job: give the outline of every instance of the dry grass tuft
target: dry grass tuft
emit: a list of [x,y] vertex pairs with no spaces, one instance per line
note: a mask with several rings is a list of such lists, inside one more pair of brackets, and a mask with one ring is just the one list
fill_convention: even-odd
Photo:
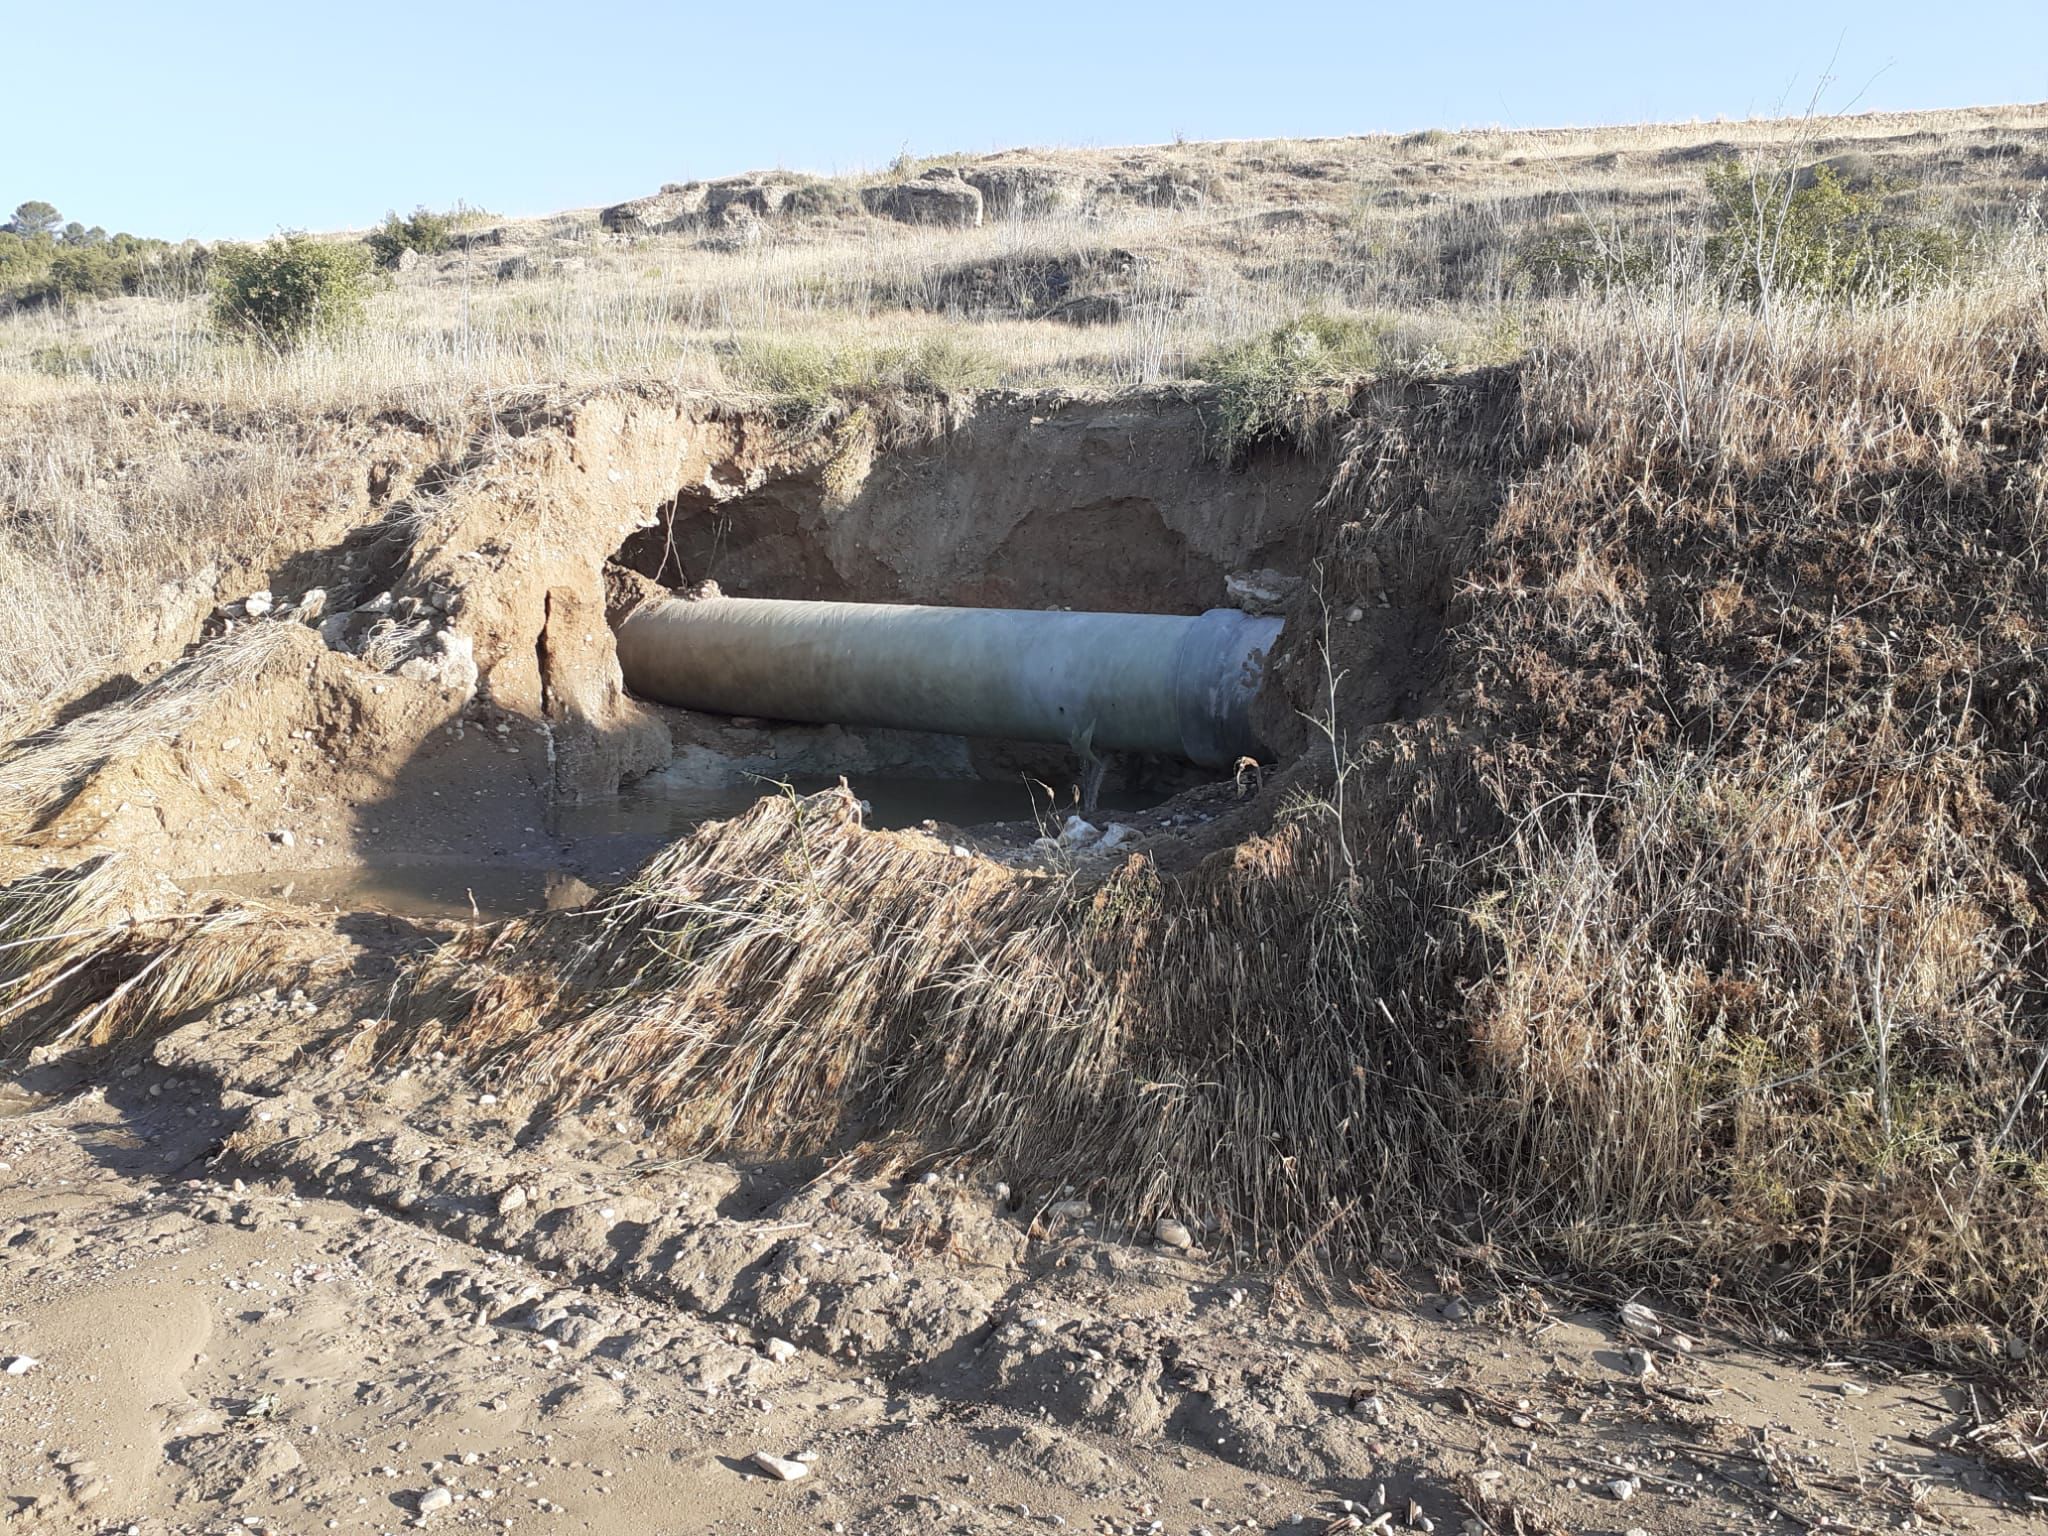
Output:
[[33,1048],[101,1048],[158,1031],[241,990],[254,977],[273,972],[279,953],[266,939],[256,912],[217,900],[195,901],[177,913],[140,915],[136,892],[118,859],[99,859],[67,869],[31,873],[0,886],[0,1067],[16,1065]]
[[282,646],[294,638],[294,624],[280,621],[248,626],[207,645],[154,680],[125,697],[0,747],[0,835],[20,836],[40,824],[84,784],[92,773],[115,756],[176,737],[214,697],[266,672]]

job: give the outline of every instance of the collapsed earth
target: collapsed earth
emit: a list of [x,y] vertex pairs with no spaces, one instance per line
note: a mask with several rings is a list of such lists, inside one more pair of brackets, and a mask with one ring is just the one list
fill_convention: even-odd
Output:
[[[62,267],[97,243],[15,223],[0,307],[0,1440],[0,1525],[53,1532],[462,1529],[1481,1533],[2023,1529],[2048,1509],[2048,1044],[2043,1003],[2043,647],[2048,644],[2048,109],[943,157],[873,177],[733,176],[540,220],[418,214],[373,233],[208,249],[135,242]],[[348,280],[296,319],[257,306],[259,265]]]

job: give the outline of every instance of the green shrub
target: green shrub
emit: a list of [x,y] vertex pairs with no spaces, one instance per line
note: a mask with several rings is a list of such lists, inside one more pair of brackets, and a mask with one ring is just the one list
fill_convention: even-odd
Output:
[[47,266],[48,250],[46,242],[34,242],[8,229],[0,229],[0,291],[11,289],[18,283],[41,272]]
[[212,311],[215,327],[225,333],[254,335],[279,348],[293,346],[312,335],[346,327],[360,319],[370,286],[369,261],[361,246],[320,241],[302,233],[288,233],[257,246],[230,246],[216,254],[212,279]]
[[845,184],[819,179],[810,179],[802,182],[792,191],[788,205],[789,213],[802,216],[838,215],[859,211],[861,206],[858,198]]
[[1630,241],[1619,230],[1603,231],[1590,220],[1581,216],[1554,230],[1526,241],[1514,256],[1513,269],[1536,293],[1557,293],[1632,286],[1655,277],[1660,264],[1650,251]]
[[421,206],[408,218],[401,219],[395,211],[388,212],[383,226],[367,237],[366,242],[380,265],[389,267],[397,264],[403,252],[409,250],[424,254],[436,254],[448,249],[462,220],[460,212],[438,213]]
[[208,253],[195,243],[172,247],[168,242],[73,225],[58,240],[43,234],[24,236],[0,230],[0,302],[21,306],[53,304],[185,286],[203,266]]
[[1262,441],[1306,441],[1323,421],[1348,403],[1360,378],[1382,367],[1384,327],[1361,319],[1309,313],[1261,336],[1214,351],[1197,364],[1196,373],[1218,386],[1213,448],[1223,463],[1235,464]]
[[1730,159],[1707,173],[1707,185],[1715,225],[1705,249],[1712,271],[1739,297],[1760,302],[1782,292],[1836,297],[1897,298],[1957,271],[1967,254],[1966,242],[1954,228],[1887,207],[1887,190],[1880,182],[1858,191],[1847,186],[1834,166],[1823,163],[1800,175],[1763,173]]
[[106,246],[68,245],[53,255],[44,280],[52,300],[111,296],[124,291],[131,279],[140,276],[134,264]]

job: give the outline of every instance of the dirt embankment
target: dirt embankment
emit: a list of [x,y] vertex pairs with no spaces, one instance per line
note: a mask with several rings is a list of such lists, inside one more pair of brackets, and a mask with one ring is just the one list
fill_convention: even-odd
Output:
[[[673,722],[625,696],[607,621],[607,573],[626,570],[678,587],[708,578],[745,595],[1191,613],[1240,600],[1228,577],[1277,570],[1282,594],[1299,594],[1323,538],[1315,506],[1327,471],[1313,460],[1277,453],[1251,473],[1225,473],[1205,456],[1198,405],[1173,395],[1107,403],[1058,397],[996,397],[916,446],[876,455],[850,480],[833,439],[692,399],[613,391],[521,419],[493,447],[250,583],[256,597],[217,604],[204,628],[218,642],[143,690],[77,717],[14,753],[16,863],[118,851],[132,864],[182,879],[393,860],[544,861],[563,856],[551,833],[552,806],[607,794],[670,758]],[[1371,555],[1331,601],[1376,638],[1393,632]],[[1275,739],[1297,749],[1303,739],[1290,704],[1270,711]]]
[[[2048,1339],[2035,1202],[2045,1133],[2038,1083],[2037,707],[2040,364],[1961,338],[1932,375],[1906,346],[1836,356],[1826,336],[1773,364],[1862,392],[1857,407],[1764,411],[1704,360],[1712,414],[1642,406],[1629,334],[1595,354],[1547,354],[1542,368],[1377,386],[1354,404],[1326,461],[1268,448],[1231,473],[1208,463],[1191,403],[1004,401],[848,474],[835,431],[800,442],[663,397],[609,396],[542,418],[422,508],[391,606],[337,650],[308,623],[249,626],[251,653],[217,649],[192,708],[255,686],[275,709],[405,687],[412,714],[353,803],[306,792],[340,782],[332,751],[287,753],[238,813],[249,858],[311,859],[272,831],[286,802],[342,847],[447,847],[460,837],[546,835],[536,812],[668,750],[666,725],[621,694],[603,619],[606,565],[781,594],[1054,601],[1046,552],[1062,552],[1077,601],[1192,610],[1253,565],[1299,579],[1262,711],[1286,761],[1119,860],[1008,866],[953,838],[868,832],[844,799],[785,804],[679,844],[580,909],[470,930],[337,1028],[417,1066],[448,1058],[535,1114],[615,1107],[689,1154],[833,1156],[896,1146],[947,1150],[1037,1199],[1064,1185],[1122,1230],[1174,1221],[1260,1263],[1318,1269],[1427,1260],[1505,1283],[1561,1266],[1610,1299],[1646,1287],[1751,1335],[1898,1335],[1980,1370],[2032,1369]],[[196,950],[121,931],[117,959],[41,951],[27,985],[90,1003],[86,1038],[202,1012],[241,981],[212,928]],[[170,687],[128,815],[158,779],[206,804]],[[58,881],[21,932],[94,931],[105,912]],[[44,818],[36,856],[91,852],[82,794]],[[193,815],[126,844],[164,869]],[[121,760],[82,775],[104,809]]]

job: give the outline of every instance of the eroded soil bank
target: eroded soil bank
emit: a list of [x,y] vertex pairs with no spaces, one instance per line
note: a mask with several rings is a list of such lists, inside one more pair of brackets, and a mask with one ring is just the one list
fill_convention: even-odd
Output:
[[[300,871],[311,889],[335,889],[348,868],[439,864],[480,875],[496,864],[524,891],[543,875],[613,880],[688,825],[680,810],[661,839],[586,835],[594,814],[566,815],[646,778],[649,790],[737,792],[731,810],[766,778],[870,780],[887,793],[895,780],[1043,785],[991,819],[1013,824],[977,847],[1026,846],[1071,813],[1076,764],[1064,749],[696,716],[629,698],[620,679],[610,628],[642,594],[710,582],[735,595],[1189,614],[1243,603],[1291,615],[1304,634],[1343,614],[1381,717],[1414,698],[1435,595],[1348,576],[1340,592],[1313,578],[1326,546],[1326,463],[1277,451],[1247,472],[1226,472],[1207,456],[1198,404],[1171,396],[1102,402],[1053,397],[997,398],[956,419],[935,418],[895,448],[678,397],[609,393],[522,419],[467,461],[431,470],[379,461],[377,511],[323,549],[299,551],[198,621],[199,652],[183,662],[168,648],[146,687],[78,709],[14,762],[16,863],[118,854],[131,866],[187,884],[280,890]],[[1165,759],[1110,764],[1111,812],[1140,810],[1209,778]],[[1260,722],[1284,758],[1306,746],[1297,647],[1279,658]],[[1133,827],[1147,836],[1209,818],[1197,807]],[[1228,835],[1167,851],[1171,861],[1230,840]]]
[[[0,1354],[32,1362],[0,1380],[5,1488],[31,1528],[530,1523],[561,1506],[596,1529],[1150,1529],[1703,1530],[2013,1523],[2039,1507],[2039,1423],[2022,1390],[2041,1320],[2024,1169],[2039,1140],[2014,980],[2030,974],[2023,840],[2035,715],[2019,678],[2038,631],[2013,553],[2025,543],[2024,434],[1922,443],[1892,482],[1809,484],[1831,460],[1774,418],[1748,469],[1607,438],[1605,407],[1497,375],[1375,386],[1322,451],[1267,448],[1227,470],[1206,454],[1197,400],[994,399],[891,441],[645,392],[516,414],[458,460],[383,467],[373,518],[213,599],[140,686],[103,688],[5,759],[4,1008],[29,1092],[0,1123]],[[757,595],[1191,611],[1242,600],[1286,617],[1258,715],[1278,760],[1210,783],[1117,764],[1146,804],[1108,855],[1019,821],[883,831],[846,795],[782,800],[652,858],[576,818],[658,778],[699,791],[770,770],[987,786],[1066,770],[1040,750],[662,712],[623,691],[610,626],[637,591],[707,581]],[[517,871],[531,917],[318,908],[193,893],[359,866]],[[817,1457],[797,1483],[743,1482],[753,1452]],[[1881,1056],[1865,1000],[1913,956]],[[1993,1243],[1943,1246],[1960,1195]]]

